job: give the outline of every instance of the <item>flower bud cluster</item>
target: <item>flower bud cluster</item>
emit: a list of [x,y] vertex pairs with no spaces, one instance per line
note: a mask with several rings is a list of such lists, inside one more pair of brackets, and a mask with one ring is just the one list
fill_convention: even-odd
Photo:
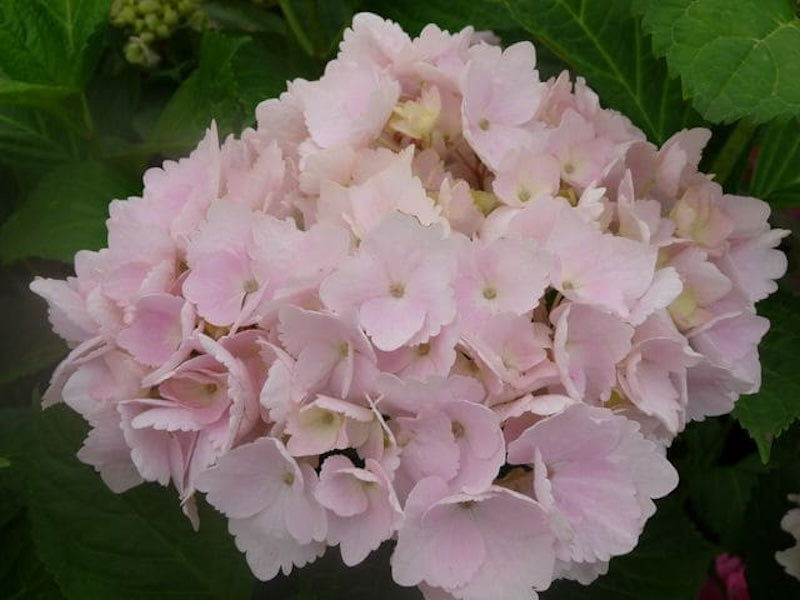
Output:
[[229,529],[257,578],[268,579],[314,560],[329,546],[338,546],[345,564],[356,565],[387,539],[397,540],[390,566],[396,583],[419,587],[428,598],[530,598],[561,576],[587,583],[605,571],[610,558],[632,551],[657,499],[676,487],[677,475],[664,450],[689,420],[730,412],[739,395],[759,388],[758,342],[769,326],[753,306],[772,291],[787,262],[776,247],[786,232],[769,228],[767,204],[753,198],[728,195],[697,167],[707,130],[680,131],[658,149],[622,115],[604,108],[581,78],[539,79],[533,45],[519,42],[503,50],[469,27],[453,35],[430,24],[414,39],[375,15],[359,14],[321,80],[293,80],[282,97],[261,102],[256,127],[220,142],[214,124],[190,156],[146,171],[142,196],[111,202],[107,248],[75,255],[75,278],[34,280],[30,288],[49,302],[51,324],[73,349],[54,374],[44,404],[63,401],[87,420],[92,428],[79,453],[117,493],[146,480],[175,486],[185,513],[196,521],[193,500],[197,492],[229,518]]
[[199,30],[204,26],[206,18],[198,0],[115,0],[111,9],[111,23],[116,27],[123,29],[130,34],[124,50],[127,62],[151,68],[160,62],[160,56],[156,48],[158,42],[169,38],[178,27],[186,26]]

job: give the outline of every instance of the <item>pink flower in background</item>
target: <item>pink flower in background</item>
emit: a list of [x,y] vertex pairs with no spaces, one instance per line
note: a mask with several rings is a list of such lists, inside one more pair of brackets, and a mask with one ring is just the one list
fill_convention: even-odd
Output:
[[[345,32],[339,54],[319,81],[294,80],[282,96],[259,104],[256,127],[220,143],[214,124],[189,157],[147,171],[141,196],[110,203],[108,248],[76,254],[74,278],[32,281],[31,289],[47,301],[52,327],[73,349],[53,374],[43,405],[63,401],[91,426],[79,455],[117,493],[146,481],[174,485],[185,514],[197,525],[196,492],[228,518],[228,529],[256,577],[267,580],[313,561],[335,545],[346,565],[357,565],[385,541],[395,541],[391,572],[399,585],[419,586],[428,599],[528,600],[561,577],[588,583],[607,571],[610,559],[633,550],[657,500],[678,485],[665,450],[688,422],[731,411],[739,395],[760,387],[758,344],[769,326],[754,305],[773,291],[787,263],[776,247],[786,232],[769,228],[769,206],[753,198],[727,195],[697,168],[708,133],[699,129],[678,132],[658,149],[622,115],[602,108],[595,92],[566,73],[542,82],[533,47],[525,41],[502,50],[470,27],[452,35],[431,24],[415,39],[376,15],[360,14]],[[742,563],[719,558],[716,590],[730,598],[747,598]],[[777,554],[790,571],[794,548]],[[794,531],[794,510],[783,525]]]
[[713,576],[707,577],[700,592],[699,600],[751,600],[745,576],[745,566],[740,558],[726,554],[720,554],[715,559]]

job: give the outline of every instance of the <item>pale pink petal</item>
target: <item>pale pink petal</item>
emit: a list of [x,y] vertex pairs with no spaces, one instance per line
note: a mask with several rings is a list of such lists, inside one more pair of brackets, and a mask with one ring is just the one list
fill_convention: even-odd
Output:
[[426,313],[424,306],[420,303],[410,300],[383,297],[369,300],[362,305],[359,312],[360,320],[365,330],[377,348],[384,351],[393,351],[408,342],[421,330],[425,321]]
[[246,555],[247,562],[254,575],[262,581],[267,581],[275,577],[279,571],[286,575],[290,574],[293,567],[302,567],[322,556],[325,550],[325,545],[317,541],[302,545],[289,535],[273,531],[270,520],[266,520],[259,514],[246,518],[231,518],[228,527],[230,533],[234,535],[237,548]]
[[284,487],[302,479],[302,475],[296,463],[277,440],[270,438],[261,438],[253,442],[240,446],[228,452],[220,458],[216,465],[198,476],[195,482],[197,489],[206,493],[206,497],[211,504],[231,518],[241,518],[252,517],[268,506],[278,502],[278,497]]

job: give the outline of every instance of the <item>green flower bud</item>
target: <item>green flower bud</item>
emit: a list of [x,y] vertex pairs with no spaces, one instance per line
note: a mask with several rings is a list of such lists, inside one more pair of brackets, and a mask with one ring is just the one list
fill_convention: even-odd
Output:
[[170,28],[166,25],[162,23],[157,26],[154,31],[155,35],[158,39],[166,39],[170,36],[171,32]]
[[160,21],[157,15],[152,13],[146,15],[144,19],[146,24],[146,29],[150,31],[154,31],[160,23]]
[[131,40],[124,46],[124,54],[127,61],[132,64],[143,64],[145,61],[145,54],[144,50],[140,44]]
[[154,51],[139,37],[132,36],[124,48],[125,59],[132,64],[137,64],[149,68],[155,66],[160,60],[160,56]]
[[121,11],[123,6],[122,4],[122,0],[114,0],[114,1],[111,7],[110,14],[112,21],[116,19]]
[[153,31],[144,31],[139,36],[140,40],[145,44],[149,44],[155,41],[155,35]]
[[207,16],[202,10],[197,10],[189,17],[187,21],[187,25],[191,28],[197,31],[200,31],[205,28],[207,21]]
[[115,15],[112,11],[112,24],[118,27],[122,27],[134,23],[136,19],[135,13],[132,7],[128,6],[123,6]]
[[178,11],[181,16],[187,16],[194,11],[196,7],[194,2],[191,0],[179,0],[178,5]]
[[159,11],[160,7],[158,0],[139,0],[137,7],[138,12],[143,15],[147,15],[155,13]]

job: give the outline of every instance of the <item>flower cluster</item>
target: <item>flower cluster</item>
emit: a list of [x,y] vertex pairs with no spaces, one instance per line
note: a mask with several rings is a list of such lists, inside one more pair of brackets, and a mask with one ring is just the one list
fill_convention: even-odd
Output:
[[128,62],[150,68],[156,66],[162,58],[155,47],[158,41],[168,39],[178,27],[187,25],[197,30],[201,29],[206,19],[198,0],[114,0],[111,8],[110,21],[116,27],[125,29],[130,35],[124,49],[124,55]]
[[697,167],[707,130],[681,131],[657,149],[623,115],[604,109],[581,78],[540,81],[529,42],[502,49],[470,28],[452,35],[430,24],[416,39],[375,15],[359,14],[345,34],[339,54],[318,81],[294,80],[282,96],[258,105],[258,126],[220,144],[213,124],[191,156],[145,172],[143,196],[111,203],[107,249],[75,255],[76,276],[65,280],[36,279],[30,287],[49,302],[52,326],[74,348],[55,373],[44,403],[64,401],[92,425],[79,455],[118,493],[145,480],[175,485],[185,512],[193,519],[196,492],[229,518],[229,528],[255,575],[265,580],[314,560],[336,544],[346,565],[356,565],[385,540],[397,540],[390,564],[397,584],[420,587],[429,598],[527,598],[561,576],[587,583],[605,571],[609,558],[632,551],[655,503],[678,483],[664,449],[689,420],[729,412],[738,396],[759,389],[758,343],[769,325],[753,307],[773,290],[787,263],[776,247],[785,232],[769,228],[765,202],[727,194]]

